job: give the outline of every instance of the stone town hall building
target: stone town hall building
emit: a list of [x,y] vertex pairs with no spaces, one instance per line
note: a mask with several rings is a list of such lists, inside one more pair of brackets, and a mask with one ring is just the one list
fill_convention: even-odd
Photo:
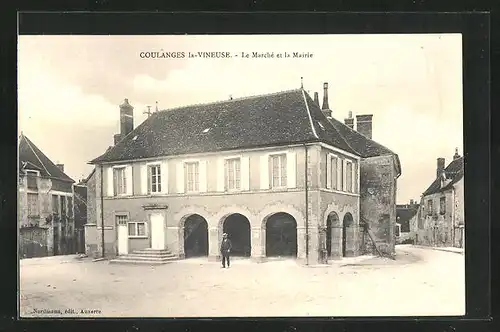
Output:
[[397,154],[372,140],[372,115],[358,115],[356,132],[352,115],[343,123],[334,118],[328,104],[328,84],[324,83],[323,104],[320,108],[317,92],[313,100],[303,88],[282,92],[177,108],[154,113],[138,127],[133,130],[133,108],[126,98],[121,107],[121,133],[115,136],[115,145],[91,162],[96,168],[89,182],[89,220],[86,226],[86,241],[88,254],[102,255],[102,245],[106,256],[129,256],[135,252],[169,252],[180,258],[195,256],[218,257],[222,233],[227,232],[232,240],[234,255],[248,256],[259,261],[271,256],[294,256],[302,263],[312,264],[346,256],[357,256],[376,249],[381,253],[394,254],[396,215],[396,180],[402,172]]

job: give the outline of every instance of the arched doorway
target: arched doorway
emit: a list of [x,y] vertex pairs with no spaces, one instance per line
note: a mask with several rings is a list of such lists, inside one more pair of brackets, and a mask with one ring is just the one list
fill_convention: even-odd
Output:
[[340,248],[341,244],[341,236],[342,230],[341,230],[339,218],[336,212],[332,212],[327,216],[326,239],[326,246],[328,257],[336,256],[340,256],[341,252]]
[[345,257],[349,254],[348,250],[346,249],[347,247],[348,241],[350,245],[352,240],[351,232],[353,225],[353,218],[351,214],[347,212],[344,216],[343,220],[342,235],[342,256]]
[[295,219],[289,214],[280,212],[272,215],[267,219],[266,226],[266,256],[270,257],[273,256],[288,256],[297,257],[297,224]]
[[223,222],[223,233],[227,233],[228,237],[231,241],[232,246],[231,255],[236,256],[250,257],[251,253],[251,232],[250,223],[248,219],[241,214],[236,213],[228,216]]
[[184,250],[186,258],[192,257],[203,256],[208,256],[208,224],[206,220],[200,215],[195,214],[190,216],[185,220],[184,229]]

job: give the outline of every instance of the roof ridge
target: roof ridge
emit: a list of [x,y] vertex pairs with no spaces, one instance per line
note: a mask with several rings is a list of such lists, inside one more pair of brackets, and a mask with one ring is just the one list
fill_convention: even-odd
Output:
[[319,137],[314,126],[313,120],[310,111],[306,98],[305,92],[304,89],[300,89],[302,93],[303,99],[306,109],[312,130],[313,133],[317,140]]
[[234,98],[229,100],[221,100],[212,102],[204,103],[199,103],[187,105],[176,107],[160,110],[159,112],[165,112],[182,109],[189,108],[196,106],[206,106],[219,104],[228,103],[239,101],[251,99],[265,97],[287,93],[301,90],[299,87],[298,89],[294,89],[284,90],[276,92],[256,95],[247,96],[238,98]]
[[43,163],[38,155],[33,148],[31,144],[29,139],[25,136],[24,137],[28,145],[38,160],[49,176],[53,176],[52,175],[47,169],[44,163]]

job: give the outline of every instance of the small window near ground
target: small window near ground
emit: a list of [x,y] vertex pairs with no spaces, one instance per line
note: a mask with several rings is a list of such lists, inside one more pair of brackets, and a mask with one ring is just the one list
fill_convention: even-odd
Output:
[[128,233],[129,237],[146,237],[146,223],[144,222],[129,222],[128,225]]

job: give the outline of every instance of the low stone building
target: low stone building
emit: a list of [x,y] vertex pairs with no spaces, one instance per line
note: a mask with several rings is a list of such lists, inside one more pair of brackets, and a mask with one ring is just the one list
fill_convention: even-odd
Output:
[[396,207],[396,244],[405,243],[408,241],[412,240],[411,233],[411,224],[414,223],[418,216],[419,204],[411,198],[409,204],[398,204]]
[[20,257],[24,258],[73,253],[72,244],[74,240],[73,195],[73,180],[64,173],[64,164],[55,164],[23,134],[19,138],[19,164],[18,175],[19,179],[18,190],[18,223],[20,230],[19,245]]
[[133,108],[127,100],[120,106],[121,132],[115,136],[115,145],[102,155],[90,162],[96,167],[87,187],[89,200],[86,242],[89,254],[111,256],[126,255],[139,249],[168,250],[180,258],[203,255],[218,259],[222,232],[228,233],[233,243],[233,254],[250,257],[258,261],[273,256],[292,256],[307,264],[376,251],[394,255],[396,212],[396,180],[402,172],[397,154],[372,140],[372,115],[358,115],[356,132],[352,115],[343,123],[333,117],[328,105],[328,86],[325,82],[323,104],[320,108],[317,93],[314,100],[302,89],[165,110],[154,113],[138,127],[133,130]]
[[464,192],[464,157],[459,155],[457,147],[451,163],[445,167],[445,158],[437,158],[436,178],[423,194],[421,200],[417,222],[413,225],[412,234],[416,244],[432,246],[455,247],[464,248],[465,244]]

